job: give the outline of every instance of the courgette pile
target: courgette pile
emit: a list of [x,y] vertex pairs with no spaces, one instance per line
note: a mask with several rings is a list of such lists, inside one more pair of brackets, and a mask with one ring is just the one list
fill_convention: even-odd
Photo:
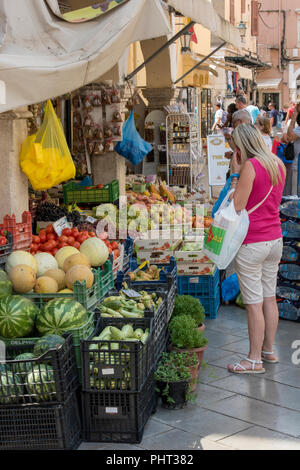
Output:
[[158,297],[156,293],[151,294],[145,291],[141,291],[138,293],[142,296],[136,300],[128,298],[125,294],[121,292],[116,296],[111,296],[104,299],[102,303],[98,307],[101,313],[101,317],[124,318],[143,318],[145,309],[153,310],[151,309],[157,310],[162,301],[162,297]]

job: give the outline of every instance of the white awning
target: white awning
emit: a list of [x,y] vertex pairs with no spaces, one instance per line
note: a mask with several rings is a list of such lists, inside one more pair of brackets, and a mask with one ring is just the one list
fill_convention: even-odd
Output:
[[220,16],[214,8],[212,3],[207,0],[168,0],[168,4],[174,8],[186,17],[190,18],[197,23],[210,30],[212,34],[212,47],[216,46],[216,39],[219,40],[225,41],[235,47],[236,49],[241,50],[241,40],[239,32],[237,28]]
[[257,80],[257,87],[260,89],[268,89],[266,90],[273,89],[278,89],[279,86],[282,80],[281,78],[278,78],[274,79],[265,79]]
[[240,78],[249,80],[253,80],[253,73],[251,69],[245,67],[239,66],[237,66],[237,70],[240,76]]
[[61,19],[54,13],[57,6],[57,0],[29,0],[23,1],[1,0],[0,5],[0,79],[6,83],[6,105],[0,105],[0,113],[18,107],[35,103],[70,92],[96,80],[116,65],[127,47],[134,42],[167,35],[171,32],[167,16],[159,0],[130,0],[107,14],[84,23],[69,23]]

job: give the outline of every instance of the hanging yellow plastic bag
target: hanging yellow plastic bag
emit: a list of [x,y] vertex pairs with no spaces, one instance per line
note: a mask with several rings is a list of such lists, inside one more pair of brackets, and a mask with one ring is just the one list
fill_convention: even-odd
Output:
[[75,177],[76,171],[66,140],[62,126],[60,121],[56,115],[50,100],[48,100],[43,122],[37,133],[28,137],[23,143],[20,155],[20,163],[22,170],[28,178],[34,190],[45,190]]

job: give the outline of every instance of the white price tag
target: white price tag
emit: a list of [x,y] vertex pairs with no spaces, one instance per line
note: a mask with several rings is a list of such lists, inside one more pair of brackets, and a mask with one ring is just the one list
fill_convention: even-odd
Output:
[[106,407],[105,409],[105,413],[108,414],[118,414],[118,408],[114,407]]
[[102,374],[105,375],[114,375],[114,369],[112,368],[104,368],[106,369],[102,369]]
[[98,219],[96,219],[90,216],[89,215],[86,219],[86,222],[94,224],[96,222],[98,222]]
[[196,284],[200,283],[199,282],[199,278],[197,277],[193,278],[190,278],[189,283]]
[[62,232],[65,228],[70,228],[72,227],[70,223],[68,222],[66,217],[64,217],[56,221],[53,225],[53,227],[55,231],[58,236],[61,236]]

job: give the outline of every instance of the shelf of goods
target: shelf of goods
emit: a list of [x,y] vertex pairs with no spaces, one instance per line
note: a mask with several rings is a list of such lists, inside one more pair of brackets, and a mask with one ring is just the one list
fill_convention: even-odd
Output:
[[277,291],[276,295],[279,313],[280,318],[293,321],[300,322],[300,286],[299,288],[300,279],[300,203],[299,199],[284,200],[280,208],[280,212],[282,225],[283,241],[283,252],[281,262],[279,266],[278,277]]
[[199,173],[198,168],[200,153],[200,140],[198,114],[189,113],[183,114],[178,113],[168,114],[166,119],[167,161],[167,181],[168,185],[187,185],[191,191],[195,178]]

